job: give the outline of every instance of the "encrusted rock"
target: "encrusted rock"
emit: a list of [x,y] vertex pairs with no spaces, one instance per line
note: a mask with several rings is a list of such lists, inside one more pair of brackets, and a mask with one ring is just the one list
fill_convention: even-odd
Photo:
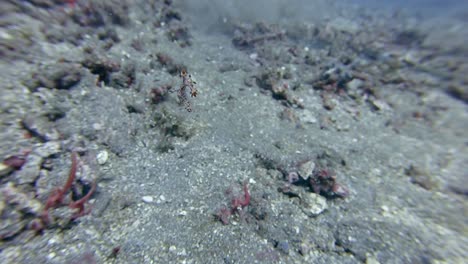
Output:
[[31,115],[23,119],[22,123],[25,128],[32,134],[40,138],[45,141],[57,140],[61,137],[60,136],[58,132],[55,128],[53,128],[50,122],[44,118],[39,117]]
[[19,212],[15,211],[6,211],[2,216],[2,221],[0,221],[0,239],[7,239],[12,237],[21,232],[24,228],[26,224],[26,221],[21,219],[21,215]]
[[42,204],[38,201],[22,192],[17,188],[13,185],[14,184],[10,182],[3,186],[0,190],[0,200],[5,201],[6,204],[10,205],[14,209],[24,213],[35,214],[39,214],[42,209]]
[[15,179],[18,184],[24,184],[28,183],[28,184],[32,183],[36,180],[39,175],[40,170],[43,159],[42,157],[34,153],[32,153],[27,156],[26,161],[26,162],[22,168],[14,175]]
[[298,170],[299,175],[304,179],[307,179],[312,173],[315,168],[315,163],[313,160],[309,160],[299,165]]
[[50,141],[43,144],[43,145],[39,147],[34,150],[34,153],[36,153],[42,157],[45,158],[51,156],[60,152],[61,147],[60,142],[56,141]]
[[29,81],[27,84],[30,89],[34,91],[39,87],[43,87],[59,89],[68,89],[74,86],[80,81],[82,76],[81,71],[79,65],[66,63],[60,63],[58,64],[50,65],[42,68],[39,73],[35,73],[32,77],[32,81]]
[[310,217],[314,217],[320,214],[325,210],[328,208],[326,200],[326,198],[319,195],[311,192],[307,192],[301,196],[302,205],[301,209],[306,215]]
[[0,212],[2,216],[2,220],[0,222],[0,240],[10,238],[18,234],[24,230],[29,220],[28,218],[32,215],[38,215],[42,209],[42,205],[40,202],[24,193],[13,185],[14,184],[10,182],[0,188]]

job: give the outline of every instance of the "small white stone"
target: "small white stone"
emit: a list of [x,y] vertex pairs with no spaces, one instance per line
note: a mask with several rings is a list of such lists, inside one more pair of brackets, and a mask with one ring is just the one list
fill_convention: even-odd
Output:
[[13,39],[12,35],[6,32],[2,31],[0,31],[0,38],[2,38],[8,40]]
[[154,200],[152,196],[143,196],[142,198],[143,202],[148,203],[152,203]]
[[47,257],[49,260],[50,260],[56,257],[56,253],[54,252],[52,252],[48,254]]
[[188,214],[187,211],[181,210],[183,211],[180,211],[178,215],[181,216],[186,216]]
[[92,126],[94,130],[102,130],[103,128],[102,124],[98,123],[93,123]]
[[177,249],[177,247],[173,245],[172,244],[169,248],[170,253],[171,252],[175,252]]
[[296,226],[293,228],[296,234],[299,234],[300,232],[300,228],[297,226]]
[[179,256],[186,256],[187,254],[186,250],[184,249],[180,250],[177,254]]
[[391,108],[384,102],[380,100],[375,99],[370,101],[371,103],[376,109],[381,110],[386,110]]
[[8,166],[3,163],[0,163],[0,176],[2,176],[6,175],[12,171],[13,170],[12,168]]
[[108,152],[105,150],[102,151],[98,153],[96,158],[98,163],[98,164],[102,165],[106,163],[108,159]]

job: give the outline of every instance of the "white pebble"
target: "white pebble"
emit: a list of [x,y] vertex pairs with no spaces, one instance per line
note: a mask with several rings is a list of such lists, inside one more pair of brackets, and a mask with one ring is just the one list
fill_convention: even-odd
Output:
[[8,166],[3,163],[0,163],[0,176],[4,176],[8,174],[9,173],[13,170],[12,168]]
[[178,215],[181,216],[186,216],[187,215],[187,211],[181,210],[183,211],[180,211]]
[[142,198],[143,202],[148,203],[152,203],[154,200],[152,196],[143,196]]
[[103,128],[102,124],[98,123],[93,123],[92,126],[94,130],[102,130]]
[[177,249],[177,247],[173,245],[172,244],[169,248],[170,253],[171,252],[175,252]]
[[98,153],[96,158],[98,163],[98,164],[102,165],[106,163],[108,159],[108,152],[105,150],[102,151]]

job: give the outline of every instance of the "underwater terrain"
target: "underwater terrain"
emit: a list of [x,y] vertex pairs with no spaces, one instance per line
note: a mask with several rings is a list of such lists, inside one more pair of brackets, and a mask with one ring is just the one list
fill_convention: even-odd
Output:
[[291,0],[224,1],[220,0],[5,0],[0,2],[0,245],[0,263],[393,263],[467,263],[468,249],[468,5],[460,1]]

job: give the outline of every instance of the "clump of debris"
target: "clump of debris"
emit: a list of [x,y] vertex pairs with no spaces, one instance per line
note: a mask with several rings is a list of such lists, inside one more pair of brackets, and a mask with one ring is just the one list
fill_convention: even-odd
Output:
[[279,190],[287,195],[293,193],[291,185],[296,185],[307,186],[315,193],[323,196],[329,199],[338,198],[345,198],[349,196],[349,191],[347,187],[337,182],[337,177],[335,171],[328,167],[321,165],[317,166],[313,160],[308,160],[300,163],[298,166],[286,173],[287,183]]
[[242,189],[243,193],[236,193],[232,188],[228,188],[224,193],[231,198],[230,204],[221,208],[214,216],[221,221],[225,225],[229,224],[231,216],[236,215],[241,221],[245,221],[246,217],[246,207],[250,205],[251,196],[249,191],[247,182],[244,182]]

